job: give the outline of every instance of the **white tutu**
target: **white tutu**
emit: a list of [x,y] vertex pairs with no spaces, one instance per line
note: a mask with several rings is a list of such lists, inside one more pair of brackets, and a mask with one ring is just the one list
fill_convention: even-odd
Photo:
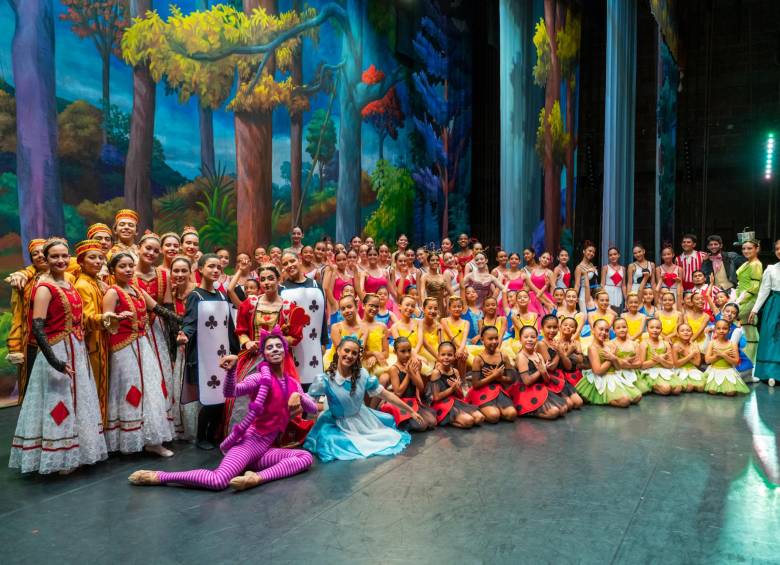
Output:
[[709,366],[705,374],[706,378],[706,383],[711,385],[722,386],[726,381],[732,385],[736,385],[741,379],[738,372],[732,367],[722,368],[711,366]]
[[51,347],[58,359],[68,360],[76,373],[75,383],[67,374],[57,371],[49,365],[42,353],[37,356],[31,373],[27,390],[20,412],[10,454],[9,468],[20,468],[22,472],[37,472],[44,474],[75,469],[81,465],[91,464],[106,458],[107,453],[98,398],[87,355],[85,344],[71,335]]
[[173,423],[173,416],[172,411],[173,401],[172,390],[174,385],[173,380],[173,367],[167,345],[166,332],[162,319],[158,316],[151,325],[151,330],[148,335],[151,347],[156,356],[165,385],[165,391],[166,408],[169,414],[169,418]]
[[680,367],[677,374],[681,382],[685,384],[704,385],[705,381],[705,374],[697,368],[693,367]]
[[170,390],[170,395],[174,422],[175,438],[188,441],[194,441],[197,430],[197,418],[200,406],[198,402],[191,402],[187,404],[181,404],[181,398],[186,365],[184,347],[178,345],[176,357],[173,369],[173,384]]
[[652,367],[643,370],[644,375],[652,382],[654,383],[658,381],[666,381],[668,384],[672,381],[675,375],[675,371],[674,370],[662,367]]
[[623,383],[623,384],[628,385],[636,386],[638,379],[638,375],[636,370],[630,369],[620,369],[615,371],[618,376]]
[[163,394],[162,378],[157,359],[147,337],[141,337],[122,349],[111,353],[109,390],[107,443],[110,451],[120,451],[124,453],[140,452],[146,445],[158,445],[173,439],[173,422],[169,418],[166,399]]

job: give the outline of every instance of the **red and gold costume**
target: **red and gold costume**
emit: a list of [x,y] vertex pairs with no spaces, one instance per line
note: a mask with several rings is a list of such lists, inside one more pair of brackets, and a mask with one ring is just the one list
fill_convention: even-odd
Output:
[[[37,350],[34,340],[30,340],[30,335],[28,321],[29,312],[31,311],[33,290],[37,284],[39,278],[42,273],[38,271],[31,265],[24,270],[28,276],[27,281],[22,290],[12,289],[10,301],[12,320],[7,339],[7,347],[9,354],[18,354],[23,356],[24,360],[19,367],[18,381],[19,397],[19,404],[23,400],[30,372],[32,368]],[[46,244],[44,239],[32,239],[27,246],[30,255],[35,248]]]
[[[121,242],[117,236],[117,241],[115,242],[107,256],[109,260],[114,254],[121,252],[127,252],[133,255],[136,261],[138,257],[138,249],[135,243],[128,245]],[[134,221],[137,227],[139,220],[139,216],[134,210],[128,209],[120,209],[115,216],[114,226],[116,226],[120,220],[129,220]]]
[[[107,423],[107,413],[109,372],[108,365],[108,341],[103,320],[103,299],[104,293],[98,280],[94,277],[81,272],[74,285],[82,299],[83,309],[82,323],[86,333],[86,346],[99,400],[104,427]],[[99,241],[89,239],[79,243],[75,249],[77,258],[91,251],[103,251]]]

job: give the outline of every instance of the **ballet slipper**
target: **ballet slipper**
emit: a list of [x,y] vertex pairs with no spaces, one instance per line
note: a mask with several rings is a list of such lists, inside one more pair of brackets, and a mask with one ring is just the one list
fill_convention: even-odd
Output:
[[148,445],[144,447],[145,451],[156,454],[162,457],[172,457],[174,454],[174,452],[166,448],[161,445]]
[[237,491],[243,491],[258,486],[262,481],[261,476],[252,471],[247,471],[244,475],[233,478],[230,482],[230,486]]
[[143,470],[139,470],[132,473],[128,478],[129,482],[135,485],[141,486],[148,485],[157,485],[161,484],[157,471]]

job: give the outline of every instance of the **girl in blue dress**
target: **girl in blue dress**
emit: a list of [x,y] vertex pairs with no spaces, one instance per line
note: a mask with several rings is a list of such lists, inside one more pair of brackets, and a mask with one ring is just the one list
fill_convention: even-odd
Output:
[[317,455],[322,462],[361,459],[376,455],[394,455],[404,450],[412,440],[408,432],[396,430],[392,415],[370,409],[363,401],[365,393],[372,397],[378,397],[403,411],[410,412],[414,420],[420,424],[424,424],[423,418],[398,397],[384,388],[377,379],[360,366],[361,345],[355,336],[347,335],[342,338],[330,366],[326,372],[318,376],[309,387],[308,394],[314,398],[325,395],[328,402],[328,409],[320,415],[307,437],[304,448]]

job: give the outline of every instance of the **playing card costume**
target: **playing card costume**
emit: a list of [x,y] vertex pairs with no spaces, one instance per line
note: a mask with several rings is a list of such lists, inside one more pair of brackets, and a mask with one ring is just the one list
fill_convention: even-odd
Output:
[[[82,324],[82,300],[73,285],[66,288],[41,280],[31,292],[31,302],[40,288],[47,288],[51,295],[45,319],[32,319],[32,308],[28,318],[29,330],[40,350],[33,365],[25,397],[19,415],[11,449],[9,467],[18,468],[23,472],[38,472],[42,474],[72,470],[84,464],[91,464],[106,458],[107,452],[99,403],[85,345]],[[75,372],[73,378],[65,372],[66,365]]]
[[315,377],[323,371],[322,352],[322,347],[327,344],[328,338],[325,311],[326,302],[324,293],[318,284],[310,278],[306,278],[304,282],[286,281],[280,288],[280,296],[286,301],[299,305],[303,308],[309,319],[307,324],[302,327],[300,341],[290,349],[300,381],[303,385],[308,385],[314,381]]

